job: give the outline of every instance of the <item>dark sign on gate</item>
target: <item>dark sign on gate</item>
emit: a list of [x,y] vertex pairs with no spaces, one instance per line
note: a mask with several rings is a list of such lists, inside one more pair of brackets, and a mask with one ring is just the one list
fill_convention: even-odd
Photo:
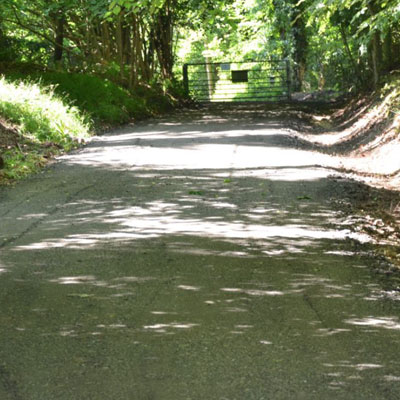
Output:
[[231,79],[233,83],[239,83],[248,82],[248,70],[233,70],[235,71],[231,71]]

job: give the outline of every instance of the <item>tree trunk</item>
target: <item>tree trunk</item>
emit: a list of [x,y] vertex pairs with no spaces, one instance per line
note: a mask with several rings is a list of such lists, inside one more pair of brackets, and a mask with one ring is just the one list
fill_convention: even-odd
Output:
[[[373,74],[373,80],[374,88],[377,88],[380,78],[382,63],[382,45],[380,37],[380,32],[376,30],[373,34],[370,49],[370,53],[371,67]],[[368,8],[371,15],[372,16],[376,15],[376,7],[375,0],[371,0],[368,5]]]
[[292,27],[294,42],[294,60],[295,64],[294,67],[294,71],[296,79],[294,90],[299,91],[303,90],[304,79],[306,71],[307,65],[307,58],[308,40],[305,23],[303,15],[305,11],[306,7],[306,2],[299,3],[295,2],[294,8],[292,16]]
[[130,89],[131,89],[135,87],[137,83],[137,56],[136,52],[137,28],[137,23],[136,16],[132,14],[132,36],[130,40],[130,47],[131,45],[130,54],[130,60],[129,81],[128,85]]
[[395,65],[395,61],[393,51],[393,33],[391,28],[390,27],[384,38],[383,49],[383,51],[384,67],[386,71],[390,71]]
[[373,78],[374,88],[376,89],[378,86],[380,78],[381,71],[382,57],[382,48],[380,39],[380,35],[377,31],[373,36],[371,47],[371,62],[372,66]]
[[170,9],[170,2],[167,1],[164,8],[160,10],[155,20],[154,42],[158,58],[160,64],[161,74],[164,80],[173,79],[173,40],[172,17],[172,13]]
[[[137,59],[138,71],[140,71],[140,77],[139,75],[140,80],[148,82],[152,79],[151,69],[152,65],[150,61],[145,58],[145,50],[144,48],[146,40],[146,30],[144,24],[143,26],[143,21],[138,21],[137,27],[136,46],[136,53]],[[146,41],[150,41],[149,39]]]
[[286,14],[283,10],[283,8],[286,4],[280,0],[273,0],[272,2],[273,6],[274,14],[276,18],[276,25],[279,32],[280,41],[283,43],[283,51],[282,58],[286,59],[286,58],[290,57],[290,53],[291,51],[288,39],[288,31],[289,31],[286,20],[281,17]]
[[125,74],[124,73],[125,66],[124,57],[124,41],[122,23],[123,25],[123,16],[122,11],[121,13],[118,17],[118,20],[116,30],[116,41],[118,52],[118,61],[120,69],[120,76],[121,82],[123,82]]
[[110,38],[109,23],[105,21],[105,22],[102,23],[102,43],[103,53],[105,58],[107,62],[110,62],[112,58],[111,42]]
[[351,51],[348,40],[345,27],[343,23],[341,23],[340,26],[340,31],[344,46],[352,66],[353,66],[357,79],[361,85],[361,87],[364,83],[364,82],[361,71],[359,66],[355,60]]
[[55,23],[56,21],[55,38],[55,42],[54,55],[53,59],[56,66],[61,67],[62,65],[63,51],[64,31],[65,21],[65,17],[62,11],[60,11],[56,18]]

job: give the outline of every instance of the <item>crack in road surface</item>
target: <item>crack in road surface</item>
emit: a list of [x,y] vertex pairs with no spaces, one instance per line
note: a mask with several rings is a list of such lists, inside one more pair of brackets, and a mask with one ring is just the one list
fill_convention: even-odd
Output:
[[[63,157],[46,171],[11,188],[0,189],[0,304],[0,356],[7,369],[0,369],[0,395],[13,399],[47,400],[214,399],[400,399],[400,362],[396,351],[400,337],[399,303],[397,297],[387,292],[372,271],[378,261],[373,255],[374,246],[367,235],[356,234],[347,218],[334,206],[354,184],[349,179],[330,179],[338,164],[335,158],[296,145],[296,139],[283,120],[265,111],[265,106],[217,107],[183,111],[167,117],[143,122],[98,137],[83,150]],[[18,386],[6,371],[10,370],[18,377]]]

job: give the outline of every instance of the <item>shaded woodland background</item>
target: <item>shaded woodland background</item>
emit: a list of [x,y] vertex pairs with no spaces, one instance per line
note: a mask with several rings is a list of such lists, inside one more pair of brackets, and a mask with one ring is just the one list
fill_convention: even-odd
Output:
[[227,1],[193,0],[35,0],[27,2],[23,0],[3,0],[0,5],[0,60],[4,63],[22,62],[59,70],[99,75],[129,89],[144,85],[166,89],[177,88],[183,62],[204,61],[203,50],[212,51],[214,60],[282,58],[291,60],[293,71],[293,83],[296,90],[323,89],[327,87],[340,90],[364,87],[376,87],[384,75],[400,65],[400,0],[231,0]]

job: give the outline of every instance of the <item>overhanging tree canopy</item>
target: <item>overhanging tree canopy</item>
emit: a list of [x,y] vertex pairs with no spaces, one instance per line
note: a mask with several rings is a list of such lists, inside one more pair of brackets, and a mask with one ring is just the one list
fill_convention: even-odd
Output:
[[42,65],[98,73],[105,73],[129,88],[141,83],[170,82],[174,77],[174,68],[179,62],[198,60],[206,48],[215,50],[216,58],[251,58],[280,57],[292,60],[295,81],[298,89],[333,87],[342,88],[354,85],[378,84],[381,76],[400,65],[400,0],[233,0],[227,1],[191,0],[34,0],[27,2],[23,0],[3,0],[0,5],[0,58],[4,61],[18,60],[38,63]]

